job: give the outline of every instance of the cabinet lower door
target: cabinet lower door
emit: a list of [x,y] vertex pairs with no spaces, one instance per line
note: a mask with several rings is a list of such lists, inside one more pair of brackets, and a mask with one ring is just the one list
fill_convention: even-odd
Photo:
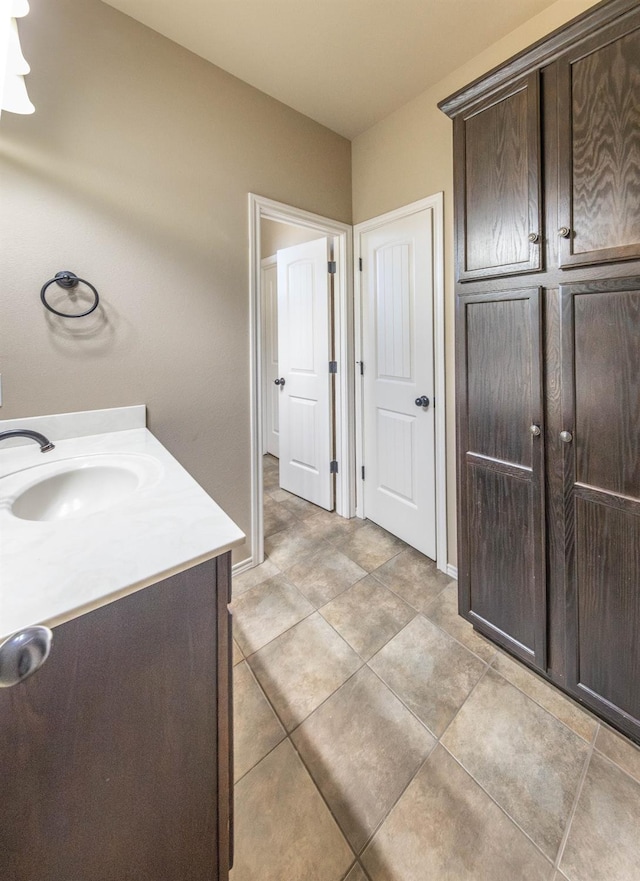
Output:
[[640,278],[561,287],[563,314],[563,406],[565,442],[567,568],[568,626],[568,683],[580,699],[637,738],[640,731]]
[[544,669],[546,649],[546,603],[544,549],[543,407],[542,403],[540,291],[536,288],[458,298],[459,495],[460,519],[459,530],[460,558],[459,572],[460,612],[481,631],[529,663]]

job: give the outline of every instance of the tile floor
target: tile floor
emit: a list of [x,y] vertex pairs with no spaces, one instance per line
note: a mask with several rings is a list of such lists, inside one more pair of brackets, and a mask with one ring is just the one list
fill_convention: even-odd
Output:
[[236,790],[236,855],[232,881],[533,881],[638,881],[640,876],[640,751],[474,632],[456,613],[456,585],[427,559],[367,520],[345,521],[279,489],[277,460],[265,457],[265,564],[234,579]]

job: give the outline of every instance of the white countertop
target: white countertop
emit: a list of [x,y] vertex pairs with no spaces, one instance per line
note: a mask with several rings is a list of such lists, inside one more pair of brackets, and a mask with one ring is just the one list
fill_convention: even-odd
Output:
[[[214,557],[242,543],[245,535],[146,428],[134,428],[59,440],[52,436],[56,449],[43,455],[35,442],[0,449],[0,640],[32,623],[54,626]],[[22,520],[12,514],[3,492],[13,473],[78,456],[124,454],[153,457],[153,479],[112,507],[80,517],[45,521]]]

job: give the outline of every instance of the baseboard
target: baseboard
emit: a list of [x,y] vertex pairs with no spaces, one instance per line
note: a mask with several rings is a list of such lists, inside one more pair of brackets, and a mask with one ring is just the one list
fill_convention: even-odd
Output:
[[248,570],[254,567],[254,563],[253,556],[252,556],[244,560],[233,564],[232,569],[232,576],[239,575]]
[[458,571],[457,567],[450,564],[447,564],[446,572],[448,576],[456,580],[457,580],[458,576]]

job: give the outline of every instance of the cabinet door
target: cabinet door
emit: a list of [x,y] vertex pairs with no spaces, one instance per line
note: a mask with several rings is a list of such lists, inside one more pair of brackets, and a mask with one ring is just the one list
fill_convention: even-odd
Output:
[[459,297],[458,304],[458,443],[459,447],[460,557],[459,574],[460,612],[478,629],[532,665],[544,668],[546,651],[546,605],[544,547],[543,415],[540,348],[541,332],[539,289],[534,289]]
[[560,243],[560,265],[564,267],[640,258],[640,70],[640,13],[636,12],[570,52],[559,61],[559,106],[560,166],[559,223],[568,230]]
[[563,401],[564,429],[572,434],[565,444],[567,565],[568,683],[581,699],[637,738],[640,732],[640,299],[640,278],[628,280],[563,286]]
[[0,690],[0,784],[3,802],[0,830],[0,877],[12,881],[220,881],[228,878],[228,858],[227,801],[217,804],[219,788],[229,787],[226,724],[226,623],[226,594],[219,596],[216,609],[215,561],[209,561],[55,628],[51,654],[41,669],[21,684]]
[[499,94],[454,119],[456,182],[457,252],[458,279],[462,281],[530,272],[541,269],[540,152],[540,133],[538,73],[534,72]]

